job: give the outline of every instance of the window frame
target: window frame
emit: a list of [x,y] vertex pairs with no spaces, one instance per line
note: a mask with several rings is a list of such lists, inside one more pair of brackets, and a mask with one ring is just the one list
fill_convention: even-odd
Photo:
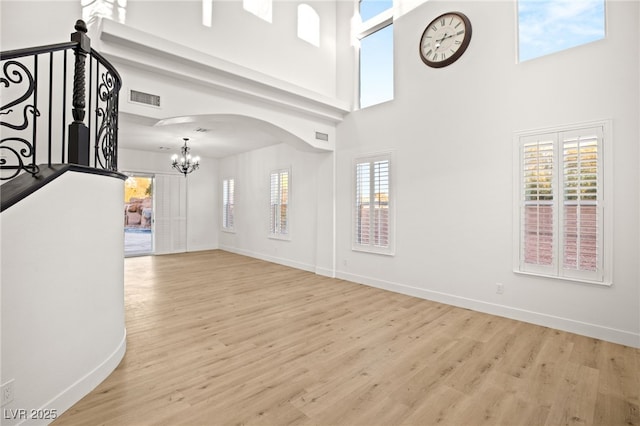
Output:
[[253,15],[266,22],[271,23],[273,22],[273,0],[242,0],[243,10]]
[[[514,133],[513,168],[513,199],[514,203],[513,238],[513,272],[520,274],[532,275],[570,281],[608,286],[612,285],[612,265],[613,247],[612,243],[613,221],[612,183],[613,165],[611,120],[597,121]],[[569,135],[586,134],[597,131],[597,198],[596,203],[598,248],[601,252],[596,258],[596,267],[594,271],[564,267],[568,255],[565,251],[567,235],[565,224],[566,207],[573,204],[572,200],[565,200],[565,183],[570,181],[565,178],[566,160],[564,156],[566,146],[569,142]],[[524,218],[525,194],[523,146],[536,138],[545,138],[553,143],[553,165],[551,186],[554,200],[544,201],[553,207],[552,244],[552,261],[549,265],[529,263],[525,262]],[[584,202],[584,207],[590,203]]]
[[298,39],[302,40],[316,47],[320,47],[320,16],[314,7],[306,3],[300,3],[297,7],[297,35]]
[[[230,177],[228,178],[223,178],[222,185],[222,230],[225,232],[235,232],[235,178]],[[227,207],[229,205],[232,207],[230,217],[231,215],[231,219],[229,222],[229,214],[227,211]],[[225,197],[230,193],[231,197]],[[228,186],[231,181],[231,187]]]
[[[608,34],[608,0],[602,0],[602,5],[603,17],[602,15],[603,33],[601,38],[592,38],[588,40],[582,40],[578,43],[573,44],[569,44],[565,46],[544,52],[537,52],[534,54],[523,57],[523,52],[527,51],[526,46],[523,46],[522,40],[523,38],[521,12],[521,0],[517,0],[515,6],[516,32],[516,62],[518,64],[542,58],[582,46],[606,39]],[[546,22],[538,22],[534,27],[547,29],[546,33],[555,33],[548,31]],[[532,4],[543,4],[533,0]],[[561,26],[566,29],[566,22]],[[540,10],[535,11],[539,14]],[[545,43],[547,46],[549,43]]]
[[[352,250],[360,252],[379,254],[391,256],[395,256],[395,188],[394,169],[396,165],[394,152],[380,152],[354,157],[351,166],[352,170],[351,221],[351,232]],[[370,164],[369,189],[369,193],[371,194],[375,185],[375,179],[373,179],[374,169],[373,164],[380,161],[388,161],[388,167],[387,180],[388,194],[387,209],[388,215],[387,224],[388,234],[387,238],[388,242],[387,246],[376,245],[372,236],[372,231],[369,232],[369,244],[363,244],[357,241],[357,234],[358,190],[359,186],[358,175],[358,165],[366,163]],[[369,210],[370,212],[369,223],[372,223],[373,210]]]
[[[291,167],[270,170],[269,176],[269,184],[268,188],[269,198],[269,213],[268,217],[269,223],[269,238],[283,240],[291,240]],[[282,194],[283,190],[282,185],[282,173],[287,173],[287,184],[286,207],[286,229],[283,230],[274,223],[274,219],[281,223],[281,218],[276,215],[275,219],[273,213],[274,204],[277,207],[276,212],[282,212]],[[273,176],[278,175],[277,191],[279,200],[279,203],[273,204]]]
[[[360,110],[387,102],[393,101],[395,97],[395,79],[394,77],[395,71],[394,54],[395,50],[392,46],[391,62],[392,72],[391,83],[391,98],[383,101],[363,106],[362,103],[362,61],[361,48],[362,40],[390,26],[393,33],[394,13],[394,6],[391,7],[368,19],[360,22],[355,32],[355,36],[357,40],[357,65],[356,69],[357,75],[357,85],[356,104]],[[360,18],[360,0],[357,3],[357,14]]]

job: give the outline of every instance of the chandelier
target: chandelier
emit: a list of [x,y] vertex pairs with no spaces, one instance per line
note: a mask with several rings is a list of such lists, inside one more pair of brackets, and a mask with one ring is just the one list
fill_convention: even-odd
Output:
[[185,176],[199,168],[200,156],[192,157],[190,153],[190,149],[187,145],[188,138],[183,138],[184,142],[184,146],[181,149],[181,157],[176,154],[172,155],[172,167],[177,170]]

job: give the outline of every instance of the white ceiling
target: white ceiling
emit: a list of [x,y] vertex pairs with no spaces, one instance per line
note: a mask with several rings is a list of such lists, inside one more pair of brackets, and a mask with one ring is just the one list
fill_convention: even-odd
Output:
[[168,154],[179,153],[179,149],[184,143],[183,138],[189,138],[188,146],[192,148],[191,153],[203,157],[220,158],[265,147],[283,142],[295,137],[282,129],[266,122],[245,116],[233,115],[207,115],[176,117],[161,120],[125,113],[119,113],[119,122],[118,143],[120,148],[157,152],[164,152]]

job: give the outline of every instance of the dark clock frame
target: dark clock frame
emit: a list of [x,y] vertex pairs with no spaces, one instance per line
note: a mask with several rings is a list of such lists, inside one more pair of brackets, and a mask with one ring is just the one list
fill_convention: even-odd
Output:
[[[420,38],[418,47],[421,60],[428,66],[434,68],[440,68],[448,66],[458,60],[466,50],[470,42],[472,34],[472,28],[471,23],[467,16],[460,12],[447,12],[433,19],[425,28]],[[456,15],[462,20],[465,26],[465,35],[459,49],[450,57],[442,61],[430,61],[423,56],[422,48],[422,44],[425,34],[429,28],[443,17],[449,15]]]

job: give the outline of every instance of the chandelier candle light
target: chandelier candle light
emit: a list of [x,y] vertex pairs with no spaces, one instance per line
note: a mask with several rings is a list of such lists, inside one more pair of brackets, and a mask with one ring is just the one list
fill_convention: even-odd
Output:
[[187,145],[188,138],[183,138],[184,141],[184,145],[181,149],[181,157],[179,157],[177,153],[172,156],[172,167],[184,174],[185,177],[190,173],[194,171],[199,168],[200,156],[192,157],[190,153],[190,149]]

